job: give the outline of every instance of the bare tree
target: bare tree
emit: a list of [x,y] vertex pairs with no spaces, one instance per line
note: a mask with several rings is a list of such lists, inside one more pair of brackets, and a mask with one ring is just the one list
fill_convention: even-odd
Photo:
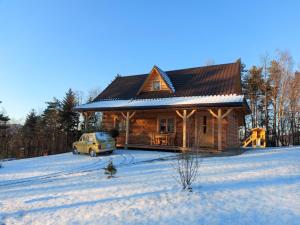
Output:
[[206,60],[204,64],[206,66],[214,65],[215,63],[214,59],[209,58],[209,59]]
[[287,125],[288,119],[287,120],[288,115],[288,111],[289,109],[288,102],[289,82],[292,76],[293,59],[289,52],[285,51],[279,51],[278,49],[278,60],[280,67],[280,75],[281,79],[279,85],[279,89],[278,110],[277,116],[278,118],[278,130],[277,128],[279,138],[280,138],[281,145],[288,145],[286,137],[290,135],[287,133],[288,127],[288,123]]
[[300,97],[300,73],[296,72],[293,77],[290,78],[289,83],[289,89],[288,87],[289,92],[288,99],[289,113],[289,117],[290,131],[291,135],[289,135],[290,139],[290,141],[293,145],[298,144],[299,144],[299,140],[296,139],[298,138],[299,139],[299,135],[297,131],[297,121],[296,119],[299,113]]
[[177,173],[177,177],[175,177],[175,178],[182,187],[183,191],[184,190],[192,191],[192,183],[195,181],[199,174],[199,168],[202,160],[201,159],[198,152],[186,151],[179,155],[176,161],[176,163],[174,163],[174,168],[176,169]]
[[96,98],[101,92],[101,88],[97,87],[93,88],[88,91],[88,93],[86,101],[89,102],[90,102]]

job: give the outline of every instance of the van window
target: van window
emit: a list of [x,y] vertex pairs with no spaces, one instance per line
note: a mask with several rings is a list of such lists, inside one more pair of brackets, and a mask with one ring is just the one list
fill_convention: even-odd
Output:
[[110,135],[104,132],[97,132],[96,135],[97,140],[104,141],[111,140],[112,139]]
[[79,140],[80,141],[85,141],[85,135],[82,135]]
[[94,140],[93,135],[91,134],[87,136],[87,141],[89,142],[93,142]]

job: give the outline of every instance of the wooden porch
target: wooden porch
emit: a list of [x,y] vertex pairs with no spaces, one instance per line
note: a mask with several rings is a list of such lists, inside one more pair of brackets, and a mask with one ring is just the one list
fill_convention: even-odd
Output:
[[[132,149],[146,149],[157,150],[174,151],[178,151],[189,150],[188,148],[184,149],[182,147],[178,146],[159,145],[155,145],[139,144],[129,144],[128,143],[127,148]],[[124,148],[127,147],[123,144],[117,144],[116,148]]]
[[[215,149],[206,147],[192,148],[185,148],[178,146],[171,146],[155,145],[137,144],[128,144],[127,149],[135,149],[140,150],[138,149],[145,150],[155,150],[171,152],[193,151],[215,154],[222,152]],[[117,147],[119,149],[124,149],[126,145],[122,144],[117,144],[116,148]]]
[[[119,129],[120,135],[117,139],[117,147],[122,148],[147,149],[173,151],[179,151],[197,149],[208,151],[221,151],[229,147],[233,147],[228,145],[228,140],[235,139],[235,145],[238,144],[238,136],[237,132],[233,132],[234,138],[231,137],[231,126],[235,126],[232,130],[237,130],[237,120],[233,108],[193,108],[189,109],[140,110],[132,111],[112,111],[103,113],[103,121],[104,128],[108,131],[112,129]],[[85,112],[85,118],[88,118],[89,114]]]

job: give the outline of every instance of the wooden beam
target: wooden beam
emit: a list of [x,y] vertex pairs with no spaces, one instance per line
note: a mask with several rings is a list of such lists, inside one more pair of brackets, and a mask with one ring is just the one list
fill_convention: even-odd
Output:
[[222,149],[222,113],[221,109],[218,109],[218,118],[217,116],[218,122],[218,150],[221,151]]
[[208,109],[208,110],[213,117],[218,118],[218,114],[217,116],[211,109]]
[[229,109],[226,111],[227,112],[222,115],[222,119],[226,117],[232,110],[232,109],[233,108]]
[[129,112],[127,112],[126,115],[126,129],[125,144],[125,149],[129,148],[128,147],[129,132]]
[[232,110],[232,108],[227,110],[222,116],[222,111],[219,107],[218,112],[218,114],[216,114],[210,109],[208,109],[208,110],[213,117],[217,118],[218,130],[218,150],[222,151],[222,119],[224,119]]
[[183,118],[182,116],[183,120],[183,148],[186,148],[186,129],[187,115],[187,110],[183,110]]
[[121,113],[124,118],[125,116],[126,122],[126,129],[125,144],[125,149],[129,148],[128,147],[129,133],[130,119],[134,116],[136,112],[133,112],[131,115],[130,112],[126,112],[126,117],[125,115],[122,111]]
[[195,143],[194,143],[196,147],[198,144],[198,126],[197,113],[195,116]]
[[88,120],[87,122],[88,119],[87,112],[86,112],[81,113],[83,114],[84,120],[84,132],[88,131],[87,130],[87,124]]
[[187,118],[191,117],[195,112],[197,110],[192,110],[187,116]]
[[137,112],[133,112],[129,117],[130,120],[136,113]]
[[214,120],[215,120],[213,116],[211,117],[212,121],[212,147],[214,147]]
[[183,118],[183,115],[181,114],[180,113],[177,109],[176,111],[177,115],[182,118]]
[[193,110],[188,114],[187,115],[187,111],[188,110],[184,109],[182,114],[178,111],[180,110],[176,110],[176,114],[183,119],[183,127],[182,142],[183,142],[182,144],[183,148],[186,148],[187,146],[187,132],[186,128],[187,126],[187,122],[188,118],[192,116],[196,111],[195,109]]
[[121,114],[126,121],[126,116],[122,111]]

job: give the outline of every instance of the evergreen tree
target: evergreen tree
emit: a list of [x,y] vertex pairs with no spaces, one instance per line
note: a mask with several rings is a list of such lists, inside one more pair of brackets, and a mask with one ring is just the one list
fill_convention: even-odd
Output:
[[51,153],[61,152],[58,139],[61,134],[60,130],[61,126],[59,114],[61,108],[61,104],[59,100],[55,98],[52,101],[48,102],[46,102],[47,106],[43,113],[42,118],[42,123],[44,128],[43,130],[44,138],[46,141],[46,147],[48,151],[48,153],[53,154]]
[[251,117],[251,126],[252,128],[260,126],[259,125],[259,107],[261,99],[261,85],[263,81],[262,78],[262,68],[260,67],[252,66],[250,70],[248,71],[247,75],[244,80],[245,94],[248,99],[250,104],[250,108],[252,112]]
[[69,90],[66,94],[65,98],[63,99],[60,113],[60,117],[62,129],[66,132],[73,132],[77,130],[79,121],[79,114],[73,110],[74,108],[77,104],[77,102],[75,94],[70,88]]
[[[6,123],[10,120],[8,116],[6,116],[2,113],[0,113],[0,129],[6,129],[7,128]],[[0,100],[0,105],[2,103]]]
[[8,116],[4,116],[4,114],[0,113],[0,129],[4,129],[7,128],[6,123],[10,120]]
[[[7,122],[10,120],[9,117],[4,115],[4,113],[0,113],[0,158],[5,157],[8,155],[8,134],[7,129],[8,127]],[[1,104],[1,100],[0,102]]]
[[70,148],[71,148],[71,142],[73,142],[77,137],[79,121],[79,115],[78,113],[74,111],[74,107],[77,105],[78,101],[77,101],[75,93],[70,89],[69,90],[66,94],[66,95],[61,104],[61,109],[59,113],[61,126],[62,130],[65,132],[67,141],[66,142],[67,146],[65,147]]
[[37,149],[38,142],[40,115],[39,117],[33,109],[27,116],[22,131],[23,129],[23,135],[26,153],[26,156],[34,156]]

